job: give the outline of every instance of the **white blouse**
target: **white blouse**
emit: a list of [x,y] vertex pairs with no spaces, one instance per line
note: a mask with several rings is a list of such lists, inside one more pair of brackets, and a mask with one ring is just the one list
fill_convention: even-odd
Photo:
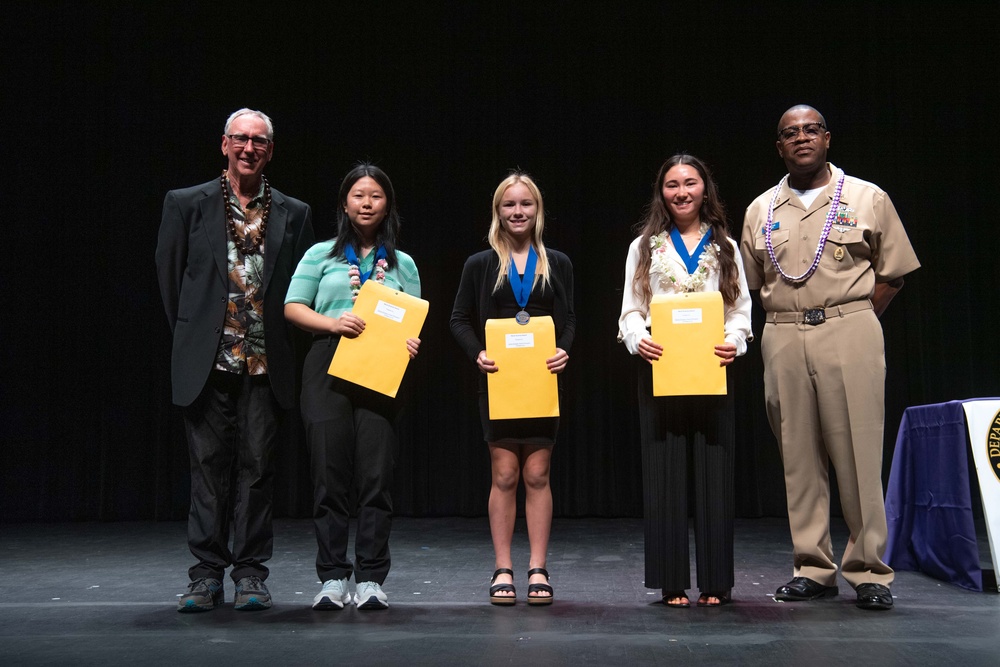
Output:
[[[638,237],[630,245],[625,267],[625,281],[621,315],[619,321],[619,338],[633,355],[638,354],[639,340],[650,337],[649,329],[651,324],[648,304],[640,301],[633,291],[632,284],[639,260],[639,247],[642,237]],[[735,344],[738,357],[746,353],[748,341],[753,340],[751,325],[751,301],[742,259],[736,241],[727,238],[728,242],[733,245],[740,286],[740,294],[734,305],[724,305],[724,324],[725,342]],[[676,276],[688,276],[687,268],[671,242],[666,243],[666,253]],[[651,268],[649,278],[652,294],[670,294],[676,291],[672,285],[663,285],[660,279],[661,275]],[[707,276],[702,291],[719,291],[719,272],[713,271]]]

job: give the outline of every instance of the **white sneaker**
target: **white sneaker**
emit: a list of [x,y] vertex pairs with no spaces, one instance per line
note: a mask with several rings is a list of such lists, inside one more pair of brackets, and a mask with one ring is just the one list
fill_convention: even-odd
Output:
[[347,578],[336,580],[331,579],[324,582],[322,589],[319,594],[314,597],[313,609],[322,610],[326,610],[343,609],[344,605],[351,603],[351,596],[348,590],[348,581]]
[[389,605],[387,600],[387,596],[383,591],[378,583],[370,581],[357,583],[356,591],[354,597],[354,602],[358,609],[363,610],[376,610],[387,609]]

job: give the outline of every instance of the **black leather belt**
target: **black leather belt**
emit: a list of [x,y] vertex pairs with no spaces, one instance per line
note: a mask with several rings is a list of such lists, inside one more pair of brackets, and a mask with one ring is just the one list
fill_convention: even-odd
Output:
[[841,317],[853,313],[873,309],[870,300],[862,300],[825,308],[819,307],[793,312],[767,312],[766,317],[766,322],[775,324],[790,323],[799,324],[818,325],[833,317]]

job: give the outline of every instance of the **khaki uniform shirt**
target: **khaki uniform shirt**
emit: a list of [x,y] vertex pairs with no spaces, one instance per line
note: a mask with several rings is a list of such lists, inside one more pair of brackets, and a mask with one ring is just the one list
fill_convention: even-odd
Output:
[[[765,242],[764,228],[774,188],[768,190],[752,202],[746,211],[740,246],[750,290],[759,289],[763,307],[769,312],[789,312],[821,307],[829,307],[870,298],[876,282],[889,282],[917,269],[920,265],[889,196],[874,184],[846,175],[842,190],[839,209],[816,271],[805,282],[791,283],[781,278],[769,257]],[[772,226],[772,244],[777,261],[787,275],[798,276],[807,271],[814,261],[816,250],[842,170],[828,163],[832,176],[826,188],[807,210],[785,180],[775,202]]]

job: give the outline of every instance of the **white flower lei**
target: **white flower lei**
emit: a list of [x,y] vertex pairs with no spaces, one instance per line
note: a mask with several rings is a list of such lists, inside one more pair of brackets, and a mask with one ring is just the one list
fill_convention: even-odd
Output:
[[[679,279],[675,271],[676,261],[672,260],[667,250],[668,243],[672,245],[669,233],[665,231],[651,237],[650,241],[651,253],[651,272],[659,273],[659,282],[663,288],[680,293],[701,291],[709,275],[719,270],[719,256],[721,249],[714,241],[706,245],[700,257],[695,272]],[[709,227],[703,223],[701,229],[702,237]]]

